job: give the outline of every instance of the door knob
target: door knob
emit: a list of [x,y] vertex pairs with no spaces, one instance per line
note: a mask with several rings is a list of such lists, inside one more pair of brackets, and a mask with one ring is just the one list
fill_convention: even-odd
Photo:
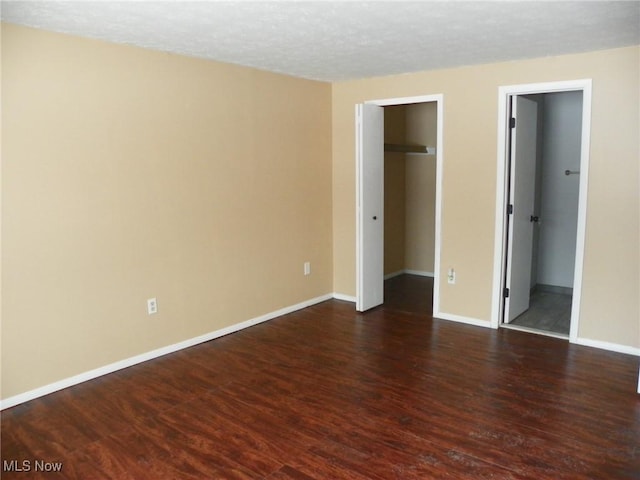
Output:
[[539,222],[539,217],[537,216],[531,215],[530,218],[530,222],[537,223]]
[[373,216],[373,220],[377,220],[377,216]]

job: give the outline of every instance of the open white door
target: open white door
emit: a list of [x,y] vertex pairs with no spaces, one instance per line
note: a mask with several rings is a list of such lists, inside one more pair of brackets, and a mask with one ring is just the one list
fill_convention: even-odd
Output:
[[512,117],[516,120],[511,132],[511,175],[509,203],[512,207],[509,222],[506,279],[508,295],[505,301],[504,323],[509,323],[529,308],[531,280],[531,268],[533,243],[534,213],[536,157],[537,103],[521,96],[514,96],[512,100]]
[[361,104],[356,106],[357,131],[356,153],[357,161],[357,235],[358,239],[357,268],[357,284],[356,307],[357,311],[364,311],[383,304],[384,278],[383,266],[384,258],[383,244],[384,239],[384,111],[382,107],[371,104]]

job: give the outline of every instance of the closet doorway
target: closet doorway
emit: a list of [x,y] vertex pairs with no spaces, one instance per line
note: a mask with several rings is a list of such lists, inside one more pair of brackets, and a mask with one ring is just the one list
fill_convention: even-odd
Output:
[[437,104],[432,102],[384,106],[384,265],[384,308],[432,314],[432,300],[435,252],[435,209],[437,130]]
[[438,304],[437,274],[439,261],[439,236],[442,130],[442,95],[373,101],[357,106],[356,110],[357,190],[357,311],[364,311],[383,304],[388,308],[407,310],[431,314]]
[[503,220],[500,299],[498,325],[567,339],[576,336],[581,285],[586,207],[586,179],[588,163],[590,91],[590,81],[581,81],[580,88],[570,87],[564,83],[551,90],[528,88],[505,95],[505,109],[504,205],[500,216]]

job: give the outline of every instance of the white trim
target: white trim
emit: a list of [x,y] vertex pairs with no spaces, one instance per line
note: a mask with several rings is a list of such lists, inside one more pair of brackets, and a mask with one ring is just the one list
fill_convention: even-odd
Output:
[[427,277],[434,277],[434,273],[425,271],[407,269],[403,269],[385,275],[383,280],[386,280],[405,274]]
[[355,303],[356,303],[356,298],[357,297],[348,295],[335,292],[332,295],[334,299],[344,301]]
[[503,303],[501,294],[505,264],[504,246],[506,239],[505,210],[508,202],[506,185],[507,145],[507,127],[506,122],[508,93],[504,91],[504,87],[500,87],[498,97],[498,127],[497,150],[498,154],[497,161],[496,199],[495,218],[493,282],[492,289],[491,326],[497,329],[500,325],[500,319],[503,313]]
[[640,348],[623,345],[615,343],[607,342],[579,337],[574,339],[570,339],[570,342],[579,345],[601,349],[636,356],[640,356]]
[[[435,214],[435,240],[434,267],[433,312],[439,312],[440,296],[439,279],[442,229],[441,225],[443,162],[444,143],[443,139],[444,113],[444,94],[439,94],[369,100],[363,103],[384,106],[403,105],[407,104],[436,102],[437,116],[436,126],[437,130],[436,167],[436,191]],[[360,297],[361,280],[361,257],[362,253],[361,244],[361,216],[360,211],[361,191],[361,167],[359,163],[359,151],[361,143],[359,124],[358,105],[355,105],[356,164],[356,298]]]
[[468,317],[453,314],[443,313],[438,313],[438,315],[433,315],[434,320],[443,320],[457,322],[485,328],[492,328],[489,321]]
[[549,331],[545,330],[537,329],[524,326],[516,325],[512,323],[507,324],[503,324],[502,327],[507,329],[519,331],[527,333],[531,333],[560,339],[564,340],[568,340],[568,335]]
[[407,97],[403,97],[382,99],[370,100],[362,102],[368,104],[374,104],[380,106],[390,106],[410,104],[417,103],[426,103],[440,101],[442,97],[442,94],[433,94],[431,95],[423,95]]
[[592,80],[584,80],[583,92],[582,128],[580,170],[576,249],[576,256],[574,268],[574,282],[573,289],[569,339],[575,342],[578,338],[582,289],[585,244],[588,195],[588,180],[590,157],[591,119],[592,93]]
[[437,137],[436,160],[436,183],[435,216],[435,233],[434,264],[433,301],[432,312],[440,312],[440,286],[442,231],[442,218],[443,162],[444,142],[443,138],[444,118],[444,96],[440,94],[437,103]]
[[116,362],[58,381],[0,401],[0,411],[14,406],[96,378],[126,368],[205,342],[227,335],[264,322],[311,306],[334,298],[334,294],[327,294],[290,306],[199,336]]
[[405,274],[406,270],[402,269],[404,270],[400,270],[384,275],[384,280],[387,280],[401,275]]
[[406,274],[427,277],[434,277],[434,273],[433,272],[421,271],[417,270],[405,269],[404,272]]
[[356,163],[356,173],[355,177],[356,183],[356,310],[360,311],[362,302],[362,292],[360,286],[363,282],[363,254],[362,235],[364,219],[361,214],[362,192],[362,163],[360,159],[363,139],[361,133],[360,123],[362,122],[362,112],[363,108],[359,104],[355,104],[355,125],[356,143],[355,147]]
[[507,100],[512,95],[518,95],[573,91],[583,91],[582,136],[580,170],[579,204],[577,225],[576,250],[571,321],[569,337],[571,342],[577,343],[579,325],[586,227],[589,158],[590,154],[590,143],[592,84],[591,78],[578,80],[506,86],[499,87],[498,98],[498,107],[497,170],[493,277],[491,323],[492,328],[499,328],[502,314],[502,295],[505,260],[504,250],[506,230],[504,213],[507,205],[506,193],[507,135]]

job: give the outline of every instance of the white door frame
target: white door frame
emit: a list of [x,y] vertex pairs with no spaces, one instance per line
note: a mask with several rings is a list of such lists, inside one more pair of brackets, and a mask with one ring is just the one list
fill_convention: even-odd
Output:
[[516,85],[499,87],[498,100],[498,145],[496,201],[493,288],[491,327],[496,329],[500,326],[503,313],[503,282],[505,270],[506,209],[508,204],[507,189],[508,173],[506,169],[508,165],[508,101],[511,96],[516,95],[539,94],[570,91],[583,91],[581,150],[576,249],[574,273],[574,283],[569,341],[573,343],[577,340],[580,315],[587,207],[588,172],[590,151],[592,84],[591,78],[578,80]]
[[[365,101],[364,103],[377,105],[382,107],[387,106],[421,103],[436,102],[437,118],[436,178],[435,232],[433,311],[435,315],[439,310],[439,282],[441,239],[441,215],[442,193],[443,139],[443,108],[444,94],[438,94],[428,95],[372,100]],[[362,210],[356,202],[356,303],[361,305],[362,297],[361,275],[363,262],[362,233],[360,227],[362,223]],[[362,178],[360,161],[356,153],[356,199],[361,199],[360,194]],[[361,144],[362,139],[358,138],[359,130],[356,124],[356,145]]]

